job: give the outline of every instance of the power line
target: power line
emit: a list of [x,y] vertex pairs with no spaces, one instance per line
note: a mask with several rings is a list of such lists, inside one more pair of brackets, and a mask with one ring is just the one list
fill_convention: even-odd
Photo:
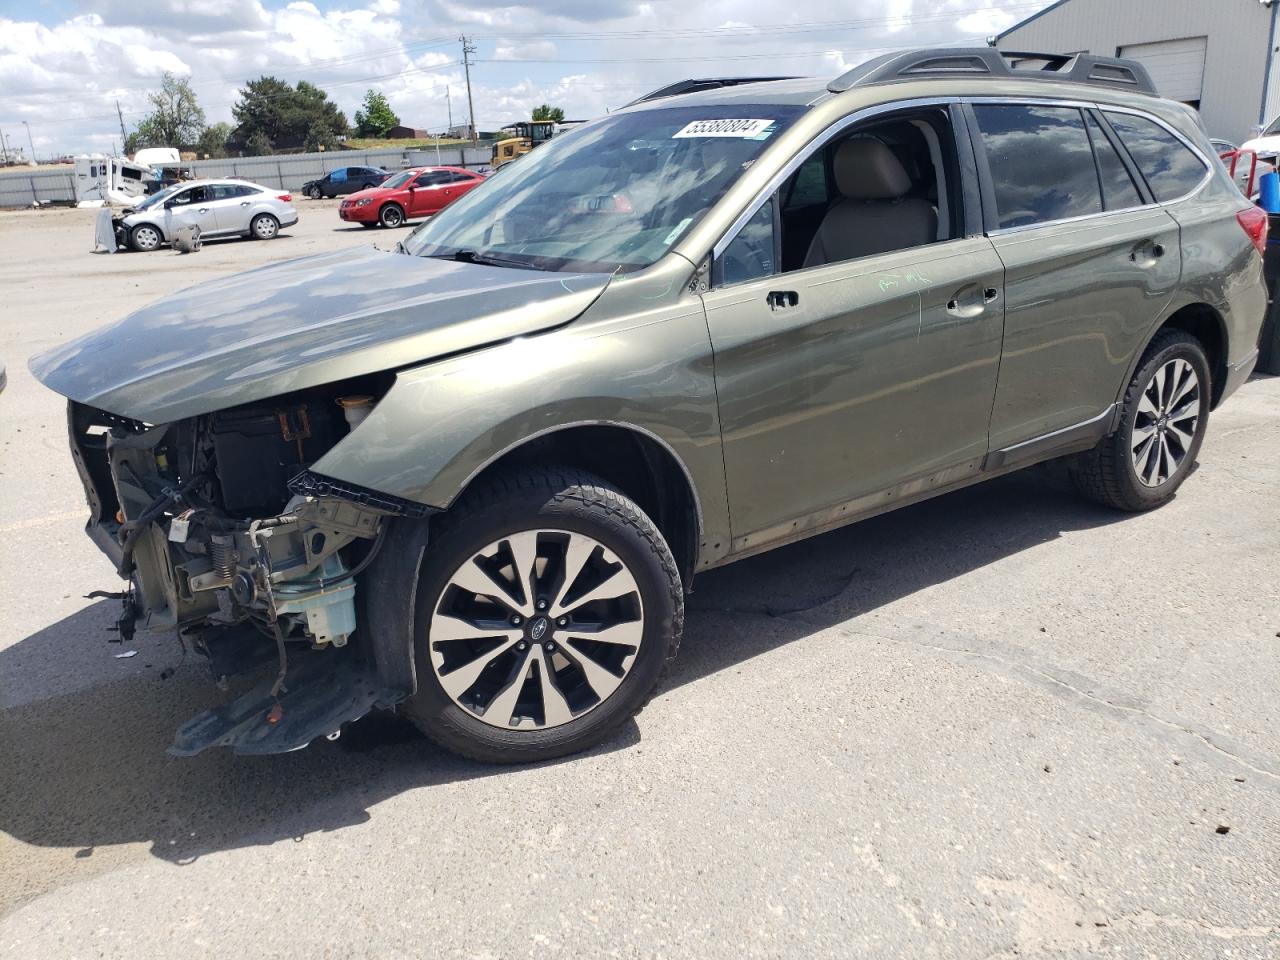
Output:
[[[668,41],[674,39],[698,39],[739,37],[743,39],[771,38],[780,34],[858,30],[882,24],[909,25],[952,20],[974,13],[1044,7],[1046,0],[1027,1],[1002,7],[982,6],[951,10],[943,13],[890,15],[843,20],[790,21],[766,24],[736,24],[707,29],[681,28],[639,29],[611,31],[522,34],[473,34],[468,39],[474,45],[475,40],[496,41],[527,41],[532,39]],[[404,54],[411,48],[425,49],[457,42],[448,38],[432,37],[403,40],[399,45],[380,48],[357,54],[315,59],[296,67],[309,73],[396,54]],[[225,74],[218,74],[198,81],[199,87],[216,83],[241,83],[245,81]],[[122,92],[148,92],[155,87],[140,85],[116,87],[101,96],[115,96]]]
[[[765,60],[778,61],[836,54],[893,52],[891,51],[919,49],[919,43],[902,46],[881,46],[857,49],[837,50],[827,49],[789,52],[775,52],[756,54],[719,55],[704,55],[692,57],[640,57],[563,59],[559,58],[542,58],[480,59],[480,63],[535,63],[572,64],[610,64],[643,63],[712,62],[727,60]],[[947,45],[961,45],[975,43],[982,38],[969,37],[956,40]]]
[[476,39],[489,40],[571,39],[644,40],[696,39],[703,40],[740,35],[746,38],[760,37],[768,39],[780,34],[859,30],[888,23],[908,25],[955,20],[974,13],[993,12],[1006,12],[1022,9],[1037,9],[1046,5],[1046,0],[1038,0],[999,7],[990,6],[953,10],[943,13],[914,15],[910,14],[852,20],[822,21],[794,21],[777,24],[737,24],[705,29],[693,28],[640,29],[608,32],[586,32],[486,35],[473,35]]

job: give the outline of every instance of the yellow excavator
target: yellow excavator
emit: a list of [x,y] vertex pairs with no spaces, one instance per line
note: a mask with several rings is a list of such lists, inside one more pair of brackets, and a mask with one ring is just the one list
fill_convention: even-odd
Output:
[[559,125],[554,121],[522,121],[514,124],[510,129],[515,135],[501,140],[493,144],[490,166],[495,170],[505,164],[529,152],[535,147],[551,139],[555,134]]

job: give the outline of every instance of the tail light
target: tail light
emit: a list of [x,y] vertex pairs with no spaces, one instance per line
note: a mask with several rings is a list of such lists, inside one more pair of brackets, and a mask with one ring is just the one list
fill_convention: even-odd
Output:
[[1260,254],[1265,254],[1268,234],[1268,214],[1257,206],[1250,206],[1238,212],[1236,216],[1240,225]]
[[283,194],[277,195],[277,199],[284,202],[292,202],[292,197],[290,193],[285,193]]

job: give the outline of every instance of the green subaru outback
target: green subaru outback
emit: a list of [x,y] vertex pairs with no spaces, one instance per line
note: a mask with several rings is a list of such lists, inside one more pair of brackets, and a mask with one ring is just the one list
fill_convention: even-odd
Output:
[[1064,457],[1082,492],[1118,510],[1143,511],[1168,502],[1192,469],[1212,410],[1250,375],[1266,298],[1261,266],[1267,219],[1231,183],[1191,108],[1159,98],[1141,65],[1121,60],[951,49],[889,54],[833,80],[724,78],[677,83],[546,144],[408,235],[396,250],[315,256],[196,286],[32,361],[35,376],[69,398],[70,445],[92,510],[88,530],[125,579],[118,630],[174,631],[242,693],[180,727],[171,752],[187,755],[221,744],[246,754],[295,750],[378,707],[398,709],[443,746],[484,761],[520,761],[560,756],[595,744],[647,703],[680,645],[685,597],[699,571],[1051,458]]

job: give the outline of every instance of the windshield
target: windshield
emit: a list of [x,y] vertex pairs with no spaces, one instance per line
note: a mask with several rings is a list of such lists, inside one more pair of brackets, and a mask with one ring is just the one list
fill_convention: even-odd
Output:
[[404,244],[408,254],[481,260],[487,258],[535,269],[598,272],[633,271],[650,265],[664,255],[722,196],[777,135],[807,108],[773,104],[733,104],[647,110],[610,116],[553,138],[422,225]]
[[404,185],[416,175],[417,170],[412,170],[401,172],[384,181],[380,186],[384,188],[396,189]]
[[179,183],[168,187],[148,197],[139,203],[134,205],[133,209],[137,211],[145,210],[162,203],[182,189],[190,185],[187,183]]

